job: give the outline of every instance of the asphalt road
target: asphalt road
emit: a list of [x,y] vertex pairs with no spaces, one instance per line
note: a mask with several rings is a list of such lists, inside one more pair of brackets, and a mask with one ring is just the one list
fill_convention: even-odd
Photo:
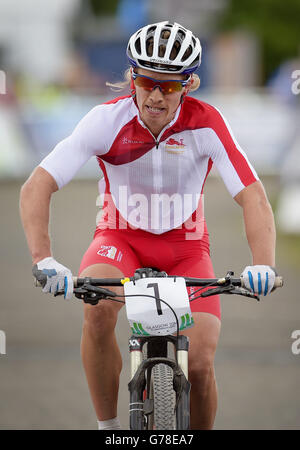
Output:
[[[19,217],[18,204],[20,182],[1,182],[0,197],[1,225],[0,245],[1,251],[1,292],[0,329],[6,334],[6,354],[0,354],[0,429],[96,429],[96,420],[85,379],[79,351],[82,322],[82,304],[76,299],[69,301],[43,294],[40,289],[34,287],[31,272],[31,263]],[[293,355],[291,348],[293,331],[300,329],[300,305],[297,285],[299,278],[299,267],[291,264],[285,247],[278,241],[277,267],[285,280],[285,287],[259,303],[242,297],[222,297],[222,330],[215,363],[219,394],[219,406],[214,429],[300,429],[300,355]],[[97,181],[73,181],[54,196],[51,211],[51,233],[55,258],[76,272],[82,256],[92,238],[96,215]],[[241,210],[233,201],[220,180],[212,178],[207,181],[205,196],[205,210],[211,238],[212,257],[217,275],[221,276],[228,270],[234,270],[237,276],[250,261],[250,255],[243,227]],[[127,347],[128,327],[124,309],[119,318],[117,334],[124,361],[119,398],[119,414],[123,428],[128,428],[128,392],[127,385],[129,373]],[[264,182],[270,198],[275,198],[278,191],[278,181],[270,177]]]

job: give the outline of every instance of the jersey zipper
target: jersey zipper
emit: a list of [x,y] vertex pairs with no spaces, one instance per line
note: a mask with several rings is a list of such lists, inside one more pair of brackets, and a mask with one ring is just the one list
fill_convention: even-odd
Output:
[[[153,183],[154,191],[157,193],[161,193],[163,185],[162,174],[162,156],[161,152],[155,150],[152,154],[153,174]],[[159,149],[160,139],[163,134],[168,127],[167,125],[161,132],[157,138],[156,138],[150,130],[146,127],[149,132],[153,138],[155,143],[156,150],[158,150]]]
[[168,124],[167,126],[165,126],[158,136],[157,139],[153,134],[147,127],[145,127],[151,135],[152,136],[155,143],[156,149],[160,148],[159,147],[160,141],[160,139],[164,133],[167,128],[169,128]]
[[[154,190],[157,194],[162,192],[163,185],[162,174],[162,156],[161,152],[157,151],[152,152],[153,175],[153,184]],[[159,134],[157,138],[154,135],[145,124],[140,121],[142,125],[149,133],[152,137],[155,143],[156,150],[160,149],[159,148],[160,140],[166,129],[170,128],[170,124],[167,124],[162,130]]]

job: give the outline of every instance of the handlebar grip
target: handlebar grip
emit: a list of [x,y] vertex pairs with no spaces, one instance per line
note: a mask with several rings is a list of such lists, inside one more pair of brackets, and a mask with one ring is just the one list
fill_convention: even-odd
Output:
[[[281,276],[277,276],[275,277],[274,288],[278,288],[283,286],[283,277]],[[243,279],[241,276],[241,286],[244,287],[245,287],[245,284]]]
[[277,287],[282,287],[284,283],[283,282],[283,277],[281,276],[276,276],[275,280],[274,287],[279,288]]

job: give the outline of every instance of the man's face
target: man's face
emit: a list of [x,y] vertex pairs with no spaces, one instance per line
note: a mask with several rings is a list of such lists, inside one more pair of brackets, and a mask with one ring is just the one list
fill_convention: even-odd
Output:
[[[167,124],[173,120],[177,109],[180,103],[181,97],[187,90],[187,86],[180,91],[177,91],[170,94],[164,95],[158,87],[150,91],[135,85],[136,93],[136,99],[141,118],[150,131],[157,137],[160,132]],[[185,76],[180,74],[168,74],[155,72],[139,68],[138,70],[138,74],[153,78],[159,80],[181,80],[185,79]]]

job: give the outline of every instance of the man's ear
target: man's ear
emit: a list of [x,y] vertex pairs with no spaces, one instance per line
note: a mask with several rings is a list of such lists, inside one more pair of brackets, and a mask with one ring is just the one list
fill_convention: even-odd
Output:
[[184,88],[184,91],[181,97],[180,102],[182,104],[185,98],[189,93],[191,89],[193,82],[194,84],[194,80],[192,77],[190,81]]
[[194,82],[194,79],[192,75],[191,79],[185,88],[186,89],[185,94],[185,95],[189,95],[188,94],[190,91]]

